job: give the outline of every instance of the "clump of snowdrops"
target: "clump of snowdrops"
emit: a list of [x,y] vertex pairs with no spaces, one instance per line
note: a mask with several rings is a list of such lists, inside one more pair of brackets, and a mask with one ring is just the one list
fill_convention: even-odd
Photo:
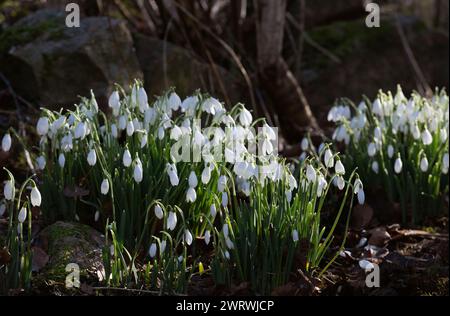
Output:
[[[2,253],[0,265],[0,293],[7,294],[9,290],[16,290],[21,289],[26,290],[30,288],[32,272],[32,252],[31,248],[32,238],[32,217],[31,208],[41,206],[41,194],[32,178],[27,179],[17,191],[13,174],[4,167],[9,179],[5,183],[3,193],[3,198],[0,202],[0,218],[5,217],[8,221],[8,227],[5,240],[0,240],[0,250]],[[30,194],[24,197],[27,190],[30,190]]]
[[419,223],[426,217],[441,214],[446,208],[444,199],[448,192],[449,146],[448,134],[449,124],[449,98],[444,90],[438,91],[430,98],[425,98],[414,91],[409,98],[404,95],[399,85],[395,95],[390,92],[385,93],[381,91],[373,102],[366,98],[357,106],[351,101],[347,99],[340,100],[338,104],[331,109],[328,115],[328,120],[335,122],[337,126],[333,135],[335,141],[344,143],[346,148],[344,163],[346,167],[357,169],[365,181],[366,187],[374,188],[380,186],[384,189],[391,202],[400,203],[404,223]]
[[[301,268],[310,271],[317,269],[331,243],[334,230],[347,202],[349,191],[362,192],[362,183],[354,172],[346,172],[337,156],[327,147],[317,156],[304,161],[295,176],[291,171],[292,167],[276,154],[276,131],[261,120],[254,120],[250,112],[240,103],[227,112],[221,102],[211,96],[197,92],[183,100],[171,89],[151,103],[140,82],[135,82],[127,93],[119,87],[109,96],[109,114],[99,109],[94,95],[82,99],[74,110],[54,112],[44,109],[35,129],[41,138],[35,164],[41,175],[42,214],[49,223],[59,219],[81,221],[105,230],[106,246],[104,252],[107,285],[145,288],[164,293],[186,292],[190,277],[195,274],[211,273],[217,284],[230,284],[236,280],[250,281],[255,292],[268,294],[275,287],[284,284],[298,268],[296,257],[303,241],[309,245],[304,251],[305,263]],[[339,180],[339,189],[346,191],[333,226],[328,230],[320,225],[320,212],[334,178]]]

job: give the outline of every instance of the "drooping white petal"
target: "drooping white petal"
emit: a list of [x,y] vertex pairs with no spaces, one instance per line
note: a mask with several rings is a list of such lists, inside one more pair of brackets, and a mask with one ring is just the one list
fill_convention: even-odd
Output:
[[10,150],[12,141],[11,137],[9,133],[8,133],[4,135],[2,139],[2,149],[4,152],[8,152]]
[[163,218],[164,214],[164,213],[160,205],[158,204],[157,203],[154,209],[154,212],[156,217],[161,220]]
[[124,152],[122,160],[124,166],[127,167],[131,166],[132,162],[132,159],[130,151],[127,148]]
[[101,193],[104,195],[108,194],[109,190],[109,183],[108,179],[103,179],[103,180],[101,184]]
[[41,205],[42,197],[41,199],[41,194],[37,187],[35,186],[34,185],[31,191],[30,197],[31,203],[33,206],[38,207]]
[[19,212],[18,216],[18,220],[20,223],[24,223],[27,217],[27,209],[24,207],[23,206]]

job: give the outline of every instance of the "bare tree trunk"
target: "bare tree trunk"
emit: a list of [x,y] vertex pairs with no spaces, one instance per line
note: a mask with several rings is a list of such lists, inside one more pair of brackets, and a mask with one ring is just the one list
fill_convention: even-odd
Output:
[[279,116],[279,120],[285,137],[295,141],[301,130],[306,130],[309,128],[319,131],[319,127],[299,84],[296,78],[291,72],[283,58],[282,54],[284,30],[286,18],[286,0],[260,0],[253,3],[258,6],[257,10],[258,14],[257,31],[257,57],[259,72],[259,76],[262,86],[269,94],[275,107],[275,111]]

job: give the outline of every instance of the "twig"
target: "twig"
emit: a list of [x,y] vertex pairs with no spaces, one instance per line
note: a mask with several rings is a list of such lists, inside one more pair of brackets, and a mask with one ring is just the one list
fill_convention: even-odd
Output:
[[[156,295],[161,295],[161,292],[157,291],[144,290],[140,289],[132,289],[113,287],[94,287],[91,289],[99,291],[109,291],[107,290],[115,291],[119,291],[136,293],[140,293]],[[186,296],[185,294],[181,294],[175,293],[174,296]]]

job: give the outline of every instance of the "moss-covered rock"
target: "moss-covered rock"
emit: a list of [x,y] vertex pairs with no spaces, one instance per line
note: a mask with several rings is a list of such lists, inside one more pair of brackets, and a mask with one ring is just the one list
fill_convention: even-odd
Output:
[[49,261],[39,274],[39,279],[44,280],[49,283],[65,284],[66,277],[68,273],[66,270],[67,265],[73,263],[77,264],[80,269],[80,282],[93,282],[98,280],[98,274],[103,272],[102,252],[104,245],[104,238],[99,232],[88,226],[76,223],[57,222],[41,231],[40,237],[44,250],[46,250],[49,256]]

